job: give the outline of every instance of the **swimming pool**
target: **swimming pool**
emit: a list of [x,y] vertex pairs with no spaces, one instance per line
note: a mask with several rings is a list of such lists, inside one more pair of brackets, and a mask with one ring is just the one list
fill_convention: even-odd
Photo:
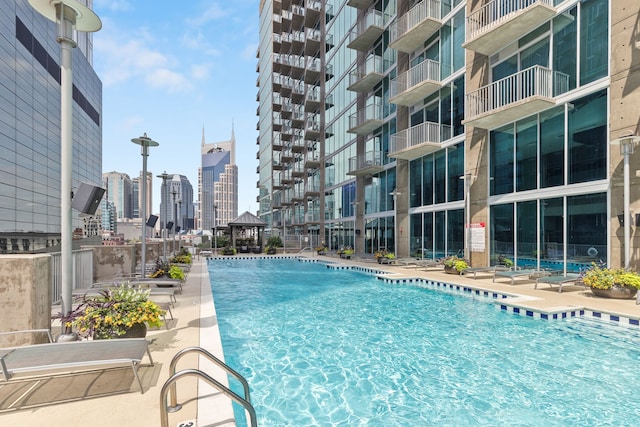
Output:
[[580,319],[541,321],[506,313],[484,299],[469,294],[460,296],[414,286],[391,285],[364,273],[328,269],[323,265],[285,260],[228,260],[212,260],[209,270],[226,362],[248,379],[260,426],[387,426],[472,425],[568,425],[637,425],[640,421],[640,409],[635,404],[637,387],[628,384],[640,384],[637,368],[640,358],[638,331]]

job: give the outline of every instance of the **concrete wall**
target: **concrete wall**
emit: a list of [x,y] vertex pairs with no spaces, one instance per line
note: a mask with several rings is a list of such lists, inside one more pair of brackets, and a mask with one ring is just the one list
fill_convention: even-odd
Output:
[[[6,255],[0,256],[0,328],[1,332],[21,330],[49,328],[51,323],[51,302],[50,256],[46,254],[38,254],[36,255]],[[0,347],[5,347],[47,342],[46,335],[23,334],[0,337]]]
[[[104,246],[83,246],[84,249],[91,248],[94,252],[94,282],[107,281],[119,276],[128,276],[139,270],[141,259],[141,242],[134,245]],[[158,258],[163,256],[164,247],[162,242],[148,242],[146,245],[146,264],[154,264]],[[179,241],[166,241],[166,248],[167,257],[178,250]]]

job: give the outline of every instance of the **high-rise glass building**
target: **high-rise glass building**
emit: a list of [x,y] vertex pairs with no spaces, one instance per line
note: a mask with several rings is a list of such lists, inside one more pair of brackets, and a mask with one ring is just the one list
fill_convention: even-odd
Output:
[[172,229],[175,233],[176,227],[180,227],[180,231],[186,231],[194,229],[194,204],[193,189],[192,185],[186,176],[177,174],[169,174],[167,179],[163,181],[161,188],[161,192],[160,214],[159,218],[160,222],[160,230],[165,229],[168,223],[172,223]]
[[201,166],[199,170],[199,217],[200,223],[197,228],[204,230],[211,230],[218,227],[226,227],[227,224],[238,216],[238,168],[235,161],[235,151],[236,143],[233,126],[230,140],[206,144],[203,130],[201,149]]
[[[357,253],[372,253],[385,247],[398,255],[436,258],[456,254],[467,256],[473,265],[493,265],[506,256],[520,266],[576,271],[593,261],[602,260],[621,266],[626,243],[636,266],[640,266],[635,234],[636,212],[640,212],[639,178],[634,173],[625,181],[619,141],[637,143],[630,136],[638,136],[640,4],[631,0],[419,0],[350,0],[342,1],[264,0],[260,6],[260,46],[258,52],[259,212],[272,234],[318,234],[332,250],[353,245]],[[316,86],[320,94],[319,108],[304,102]],[[318,134],[306,132],[309,117],[320,125]],[[638,169],[638,154],[629,154],[630,170]],[[624,222],[633,226],[630,236],[623,232]],[[296,110],[305,116],[303,121],[294,120]],[[314,79],[318,59],[322,72]],[[317,182],[317,192],[306,193]],[[304,149],[296,148],[299,140],[304,141]]]
[[[61,95],[60,45],[56,42],[57,26],[36,11],[25,0],[3,1],[0,17],[0,191],[0,252],[55,250],[60,238],[60,179],[60,152]],[[72,105],[73,125],[73,153],[72,188],[77,189],[81,182],[100,186],[102,167],[102,138],[101,125],[102,103],[102,84],[92,67],[92,33],[79,33],[78,46],[73,53],[73,101]],[[73,228],[83,228],[83,222],[74,210],[73,215]],[[91,7],[91,1],[84,1],[87,6]]]
[[110,202],[116,207],[117,220],[126,219],[130,219],[134,218],[134,210],[133,201],[134,197],[133,186],[133,182],[128,174],[114,171],[103,174],[102,180],[103,186],[106,189],[104,198]]

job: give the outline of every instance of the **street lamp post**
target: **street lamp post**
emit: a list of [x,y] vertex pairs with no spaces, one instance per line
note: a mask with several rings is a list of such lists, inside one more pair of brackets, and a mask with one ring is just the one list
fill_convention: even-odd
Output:
[[73,157],[72,134],[73,121],[72,114],[72,90],[73,86],[72,67],[72,50],[77,44],[74,38],[74,31],[93,32],[101,30],[102,24],[98,16],[90,9],[74,0],[29,0],[29,4],[38,12],[48,19],[57,23],[58,27],[58,33],[56,39],[61,48],[61,124],[60,128],[61,144],[61,248],[61,270],[62,314],[71,313],[72,305],[73,270],[72,245],[72,167]]
[[393,191],[389,193],[393,197],[394,205],[394,214],[395,212],[394,221],[394,251],[397,257],[398,251],[398,241],[399,237],[397,232],[398,228],[397,202],[397,197],[401,195],[402,193],[397,190],[395,187]]
[[[166,237],[167,229],[166,225],[167,221],[166,208],[165,206],[165,217],[164,219],[165,221],[163,225],[161,220],[162,229],[161,229],[163,240],[163,257],[165,262],[166,260]],[[157,177],[162,179],[163,181],[163,185],[164,193],[166,196],[166,182],[169,176],[166,172],[165,170],[162,174],[157,176]],[[162,191],[161,194],[162,196]]]
[[141,153],[143,160],[143,168],[142,193],[141,214],[140,214],[142,221],[142,244],[141,248],[142,252],[141,257],[141,272],[142,277],[145,277],[146,257],[146,243],[147,231],[146,227],[147,209],[147,168],[148,148],[157,146],[160,144],[154,141],[145,134],[141,137],[132,139],[131,141],[136,144],[141,146]]

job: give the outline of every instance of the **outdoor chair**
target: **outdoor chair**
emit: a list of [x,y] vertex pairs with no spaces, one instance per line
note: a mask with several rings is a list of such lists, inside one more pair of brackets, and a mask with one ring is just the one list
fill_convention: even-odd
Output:
[[[146,353],[153,367],[153,362],[148,346],[148,341],[143,338],[100,340],[37,344],[16,347],[0,348],[0,369],[6,382],[18,376],[23,377],[35,376],[45,374],[50,375],[81,371],[101,370],[109,367],[124,366],[131,366],[134,376],[138,383],[141,393],[145,393],[142,382],[138,374],[138,369],[142,359]],[[2,335],[23,333],[26,331],[14,331],[0,334]],[[40,330],[44,332],[49,330]]]

